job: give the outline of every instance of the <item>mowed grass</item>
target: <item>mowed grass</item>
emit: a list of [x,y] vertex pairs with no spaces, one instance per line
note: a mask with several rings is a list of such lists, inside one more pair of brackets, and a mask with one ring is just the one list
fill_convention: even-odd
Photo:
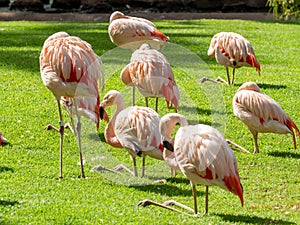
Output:
[[[148,198],[159,202],[174,199],[193,208],[190,184],[180,172],[175,178],[168,178],[167,184],[154,184],[152,177],[165,177],[160,170],[156,175],[155,169],[163,164],[147,158],[146,174],[152,174],[146,178],[136,180],[125,175],[117,176],[106,173],[91,172],[92,167],[100,161],[110,168],[122,162],[132,168],[128,153],[123,149],[115,149],[104,143],[103,134],[105,123],[101,122],[99,131],[91,124],[85,121],[83,135],[86,179],[77,178],[80,173],[76,140],[70,132],[66,131],[64,147],[64,179],[58,179],[59,171],[59,133],[43,130],[44,126],[50,123],[58,125],[56,102],[51,92],[43,85],[39,71],[39,56],[44,40],[54,32],[65,31],[72,35],[78,36],[92,44],[96,53],[103,58],[104,63],[109,62],[111,67],[106,70],[106,85],[101,97],[110,89],[122,90],[126,95],[127,105],[130,104],[130,89],[125,89],[119,78],[120,62],[128,62],[129,58],[124,58],[110,41],[107,31],[108,23],[42,22],[0,22],[0,89],[1,93],[0,130],[8,140],[8,144],[0,148],[0,224],[300,224],[300,152],[293,149],[292,139],[291,135],[259,134],[260,154],[250,155],[235,151],[238,162],[241,179],[244,189],[245,206],[241,207],[238,197],[217,187],[211,187],[209,191],[209,213],[203,217],[190,217],[151,206],[145,208],[136,206],[139,201]],[[276,100],[293,120],[300,126],[300,89],[299,85],[300,75],[299,61],[300,57],[299,26],[298,22],[282,23],[267,21],[217,20],[192,20],[190,21],[154,21],[158,28],[169,36],[173,45],[182,47],[186,52],[194,54],[196,64],[201,58],[209,70],[200,70],[192,74],[179,64],[173,66],[176,79],[184,93],[179,111],[185,115],[194,123],[223,124],[224,136],[252,151],[253,147],[252,136],[245,125],[232,114],[231,100],[238,87],[246,81],[256,81],[261,90]],[[235,86],[219,86],[210,94],[205,88],[208,83],[198,84],[198,78],[204,76],[226,78],[225,69],[206,55],[211,38],[216,32],[233,31],[241,34],[250,41],[261,65],[261,76],[252,68],[241,68],[236,71]],[[204,209],[205,187],[198,185],[198,208],[201,213]],[[167,113],[164,101],[160,100],[160,115]],[[105,59],[110,59],[110,54],[117,56],[116,65]],[[215,104],[220,104],[223,111],[214,111]],[[219,121],[213,121],[213,114],[221,115]],[[173,54],[179,57],[182,49],[178,48]],[[64,111],[65,122],[70,121]],[[145,101],[141,98],[138,103],[143,105]],[[188,59],[183,58],[183,62],[190,63]],[[138,165],[142,165],[139,158]],[[113,109],[108,112],[113,114]]]

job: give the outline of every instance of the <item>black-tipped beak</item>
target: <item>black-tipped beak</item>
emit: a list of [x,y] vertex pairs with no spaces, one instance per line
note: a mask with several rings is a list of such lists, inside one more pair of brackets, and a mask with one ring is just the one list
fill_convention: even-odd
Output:
[[103,120],[104,119],[104,115],[105,111],[103,107],[101,105],[100,107],[100,111],[99,109],[100,113],[100,119]]
[[174,152],[174,148],[173,148],[172,144],[165,140],[164,142],[163,140],[163,144],[164,148],[168,149],[170,151]]

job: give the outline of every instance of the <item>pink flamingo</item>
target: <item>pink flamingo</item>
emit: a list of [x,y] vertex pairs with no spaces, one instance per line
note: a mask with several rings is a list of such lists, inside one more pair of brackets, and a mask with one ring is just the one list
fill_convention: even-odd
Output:
[[233,152],[219,131],[209,126],[200,124],[194,125],[187,125],[187,121],[182,115],[175,113],[170,113],[162,117],[160,123],[160,131],[163,137],[168,136],[174,128],[175,124],[181,124],[175,136],[174,147],[166,137],[163,141],[163,146],[174,153],[175,159],[182,173],[190,180],[192,188],[192,192],[194,200],[194,210],[182,204],[172,200],[160,204],[147,199],[138,203],[139,206],[155,205],[175,211],[182,212],[167,205],[176,205],[198,214],[197,205],[196,185],[201,184],[206,186],[206,196],[205,213],[208,213],[208,186],[218,186],[237,195],[240,199],[242,206],[244,202],[243,197],[243,190],[239,176],[236,158]]
[[151,21],[141,18],[124,15],[122,12],[116,11],[111,14],[109,23],[108,31],[111,41],[119,47],[132,49],[132,51],[138,48],[141,44],[145,43],[149,43],[153,49],[154,48],[159,49],[161,45],[164,45],[169,39],[168,37],[156,28],[156,27]]
[[[158,97],[165,97],[169,110],[173,102],[176,112],[178,111],[178,104],[180,96],[179,91],[174,79],[174,75],[171,67],[166,57],[160,52],[154,49],[151,49],[148,44],[143,44],[140,48],[135,51],[132,55],[130,63],[121,71],[121,78],[123,82],[127,85],[133,86],[134,89],[135,85],[141,93],[146,99],[146,105],[148,108],[148,97],[156,97],[156,111],[158,111]],[[133,96],[133,106],[135,101],[134,98],[134,93]]]
[[[133,175],[138,176],[136,165],[136,157],[139,156],[143,158],[142,171],[142,177],[144,176],[145,164],[145,158],[147,155],[158,160],[163,160],[163,147],[161,144],[161,137],[159,131],[159,125],[160,117],[155,111],[150,108],[137,106],[133,106],[126,108],[124,106],[124,100],[120,92],[112,90],[105,95],[103,100],[100,105],[100,117],[108,122],[104,132],[104,136],[108,144],[116,148],[125,148],[129,153],[134,167],[134,171]],[[105,108],[116,104],[117,107],[115,112],[110,121],[105,110]],[[132,174],[132,172],[122,165],[112,170],[106,168],[102,166],[95,166],[93,170],[108,170],[112,172],[115,170],[125,169]]]
[[258,140],[258,133],[272,133],[285,134],[290,133],[293,137],[294,148],[296,149],[296,143],[295,130],[300,138],[300,133],[298,128],[291,118],[288,116],[277,102],[267,95],[261,92],[257,84],[253,82],[247,82],[240,86],[235,95],[232,102],[233,110],[234,115],[247,125],[249,129],[253,136],[254,142],[254,153],[259,153]]
[[[98,89],[98,83],[102,70],[102,64],[101,60],[94,52],[90,44],[80,39],[79,37],[71,36],[65,32],[58,32],[55,33],[45,40],[40,56],[40,70],[42,79],[45,86],[52,92],[55,97],[57,102],[60,128],[58,130],[60,134],[60,178],[63,178],[62,167],[63,137],[64,133],[64,126],[61,109],[60,100],[70,102],[72,105],[63,104],[69,108],[68,112],[71,117],[75,113],[77,120],[76,130],[78,149],[80,158],[81,170],[81,177],[85,177],[84,172],[81,145],[81,130],[80,113],[77,111],[87,110],[89,107],[96,117],[99,117],[99,108],[100,101]],[[99,126],[99,119],[96,119],[97,127]],[[104,78],[102,73],[102,85],[103,87]],[[92,108],[90,102],[92,98],[93,105]],[[91,99],[85,102],[85,98],[89,98]]]
[[[260,65],[254,53],[254,51],[249,41],[239,34],[231,32],[221,32],[214,35],[212,39],[207,53],[209,57],[214,57],[219,64],[225,66],[227,75],[227,82],[222,79],[223,78],[218,77],[216,81],[220,81],[229,85],[234,83],[235,69],[239,68],[243,66],[250,67],[255,67],[260,75]],[[233,68],[232,73],[232,80],[230,81],[228,66]],[[203,82],[207,80],[214,81],[207,78],[203,78],[202,81]]]

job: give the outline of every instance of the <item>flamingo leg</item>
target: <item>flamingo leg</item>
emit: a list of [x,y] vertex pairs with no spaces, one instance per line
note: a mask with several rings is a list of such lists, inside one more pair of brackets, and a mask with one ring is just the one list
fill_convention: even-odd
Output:
[[228,83],[229,86],[231,84],[230,80],[229,71],[228,67],[226,67],[226,71]]
[[253,154],[259,153],[258,140],[258,132],[253,132],[252,135],[253,133],[254,145],[254,150]]
[[137,168],[136,163],[136,158],[131,156],[130,154],[130,157],[133,163],[134,175],[134,176],[138,176]]
[[77,121],[76,128],[78,149],[79,153],[80,160],[81,172],[81,178],[85,178],[83,162],[82,150],[81,135],[81,124],[80,117],[78,113],[77,106],[77,102],[75,98],[74,101],[74,105]]
[[135,86],[133,86],[132,89],[132,106],[136,105],[135,104]]
[[158,112],[158,97],[156,97],[156,110],[154,111]]
[[145,157],[143,157],[142,162],[142,172],[141,177],[144,177],[145,169]]
[[231,84],[234,84],[234,80],[235,72],[235,68],[233,68],[232,75],[232,79]]
[[148,97],[145,97],[146,107],[149,107]]
[[226,142],[231,145],[233,150],[239,150],[245,153],[250,154],[251,154],[248,150],[239,145],[228,139],[226,139]]
[[208,188],[210,187],[206,186],[206,195],[205,206],[205,210],[204,215],[208,213]]
[[60,139],[60,173],[59,178],[63,178],[63,170],[62,172],[63,164],[63,142],[64,130],[64,126],[62,116],[60,101],[58,99],[57,101],[58,109],[59,119],[60,129],[59,127]]
[[192,189],[192,193],[194,202],[194,213],[196,216],[198,212],[197,205],[197,197],[196,186],[191,182]]

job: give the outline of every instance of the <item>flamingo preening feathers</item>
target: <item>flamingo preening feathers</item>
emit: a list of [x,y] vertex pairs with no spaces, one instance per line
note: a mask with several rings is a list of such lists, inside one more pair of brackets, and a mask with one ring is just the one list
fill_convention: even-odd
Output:
[[254,138],[254,153],[259,153],[258,140],[258,133],[271,133],[286,134],[290,133],[293,137],[294,148],[296,149],[296,140],[295,133],[300,136],[300,132],[298,128],[294,122],[285,112],[282,108],[277,102],[267,95],[261,92],[259,87],[256,83],[252,82],[247,82],[240,86],[232,100],[233,111],[234,115],[247,125]]
[[[136,87],[146,99],[146,105],[148,108],[148,97],[156,97],[156,111],[158,111],[158,97],[164,97],[167,103],[168,109],[173,104],[177,113],[179,101],[180,96],[178,87],[177,87],[171,67],[166,57],[160,52],[154,49],[151,49],[148,44],[143,44],[140,48],[134,51],[131,57],[130,63],[126,66],[125,66],[121,72],[121,79],[124,84],[131,86]],[[135,104],[134,95],[133,91],[133,105]]]
[[[220,32],[213,36],[207,53],[209,57],[214,57],[218,63],[222,65],[226,68],[227,78],[227,82],[229,85],[234,83],[235,69],[239,68],[243,66],[250,67],[255,67],[260,75],[260,65],[254,53],[254,51],[249,41],[245,38],[239,34],[232,32]],[[230,80],[229,71],[228,67],[233,68],[232,73],[232,80]],[[223,79],[219,77],[216,81],[221,81],[227,83]],[[202,82],[203,81],[210,80],[209,78],[203,78]]]
[[242,206],[244,205],[243,190],[238,171],[238,167],[236,158],[233,152],[220,132],[212,127],[200,124],[194,125],[187,125],[187,122],[182,115],[175,113],[170,113],[162,117],[160,123],[160,132],[163,137],[173,129],[175,124],[179,123],[181,125],[175,136],[174,145],[168,141],[168,139],[163,140],[163,146],[174,153],[175,159],[182,173],[190,180],[192,188],[192,192],[194,200],[194,210],[182,204],[172,200],[160,204],[147,199],[138,203],[139,206],[155,205],[175,211],[182,212],[178,210],[170,207],[167,205],[176,205],[185,209],[188,209],[196,214],[198,213],[197,204],[196,185],[201,184],[206,186],[206,200],[205,213],[208,213],[208,186],[218,186],[239,196]]
[[111,41],[118,46],[122,48],[128,48],[133,51],[138,48],[144,43],[148,43],[151,47],[159,50],[161,46],[166,44],[169,39],[167,36],[157,29],[155,25],[150,21],[146,19],[125,15],[121,12],[115,10],[110,17],[108,31]]
[[40,71],[43,83],[53,94],[56,99],[58,108],[60,129],[58,129],[60,133],[60,178],[63,178],[62,165],[62,156],[64,129],[64,125],[62,115],[60,101],[67,101],[66,107],[72,120],[73,113],[75,114],[77,119],[76,130],[77,141],[81,167],[81,177],[85,177],[84,172],[81,145],[81,128],[80,115],[89,114],[91,119],[99,126],[99,108],[100,100],[98,88],[100,79],[102,88],[105,80],[104,79],[103,69],[101,60],[94,52],[91,45],[78,37],[71,36],[65,32],[59,32],[55,33],[45,40],[40,56]]

